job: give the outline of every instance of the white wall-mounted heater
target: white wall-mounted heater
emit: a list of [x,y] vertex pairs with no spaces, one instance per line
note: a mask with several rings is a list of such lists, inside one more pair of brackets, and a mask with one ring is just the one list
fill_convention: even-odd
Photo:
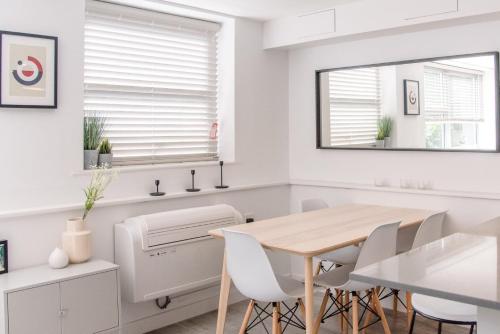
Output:
[[201,207],[164,212],[130,218],[115,226],[115,261],[120,267],[121,286],[123,297],[128,301],[133,303],[154,300],[165,297],[180,294],[212,285],[220,280],[223,256],[223,242],[215,240],[207,234],[209,230],[243,223],[242,215],[230,205],[215,205],[213,206]]

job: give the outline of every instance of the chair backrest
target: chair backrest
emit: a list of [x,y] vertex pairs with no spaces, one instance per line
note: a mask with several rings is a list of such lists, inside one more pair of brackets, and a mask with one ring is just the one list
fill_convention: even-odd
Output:
[[301,205],[302,212],[305,212],[317,210],[328,208],[329,206],[324,200],[320,199],[305,199],[307,200],[302,200]]
[[364,243],[360,252],[355,268],[358,269],[383,260],[396,255],[396,251],[397,237],[399,226],[401,222],[396,222],[379,226],[373,230]]
[[281,301],[287,298],[285,292],[281,289],[268,257],[260,243],[252,236],[248,234],[227,229],[222,229],[225,240],[226,262],[227,270],[233,281],[237,289],[246,297],[252,299],[265,302],[276,302]]
[[439,212],[441,213],[434,214],[425,219],[422,223],[417,231],[412,247],[412,249],[417,248],[434,241],[442,238],[442,229],[445,216],[447,212]]

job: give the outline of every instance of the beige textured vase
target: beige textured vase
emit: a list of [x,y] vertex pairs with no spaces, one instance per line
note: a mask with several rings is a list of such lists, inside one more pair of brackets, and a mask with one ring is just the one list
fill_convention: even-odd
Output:
[[62,243],[64,251],[66,252],[69,258],[70,263],[81,263],[86,261],[90,259],[92,255],[91,246],[91,231],[84,229],[84,221],[80,218],[74,218],[67,221],[66,230],[62,236]]

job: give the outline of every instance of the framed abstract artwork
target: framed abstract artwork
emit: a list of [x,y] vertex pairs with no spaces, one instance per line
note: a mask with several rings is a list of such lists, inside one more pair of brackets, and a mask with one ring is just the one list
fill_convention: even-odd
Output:
[[419,85],[419,81],[409,80],[404,80],[404,115],[420,115],[420,102]]
[[8,272],[8,244],[7,240],[1,240],[0,243],[0,274],[3,274]]
[[57,51],[58,41],[57,37],[46,36],[4,31],[0,31],[0,107],[17,108],[57,108]]

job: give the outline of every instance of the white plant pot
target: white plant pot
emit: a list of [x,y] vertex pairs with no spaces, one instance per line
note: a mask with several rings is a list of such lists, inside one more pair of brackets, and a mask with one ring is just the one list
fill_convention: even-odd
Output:
[[384,142],[384,147],[387,148],[391,148],[392,146],[392,138],[390,137],[385,137]]
[[98,150],[84,150],[84,169],[90,169],[98,165]]
[[74,218],[68,220],[66,226],[66,230],[62,236],[62,240],[63,248],[69,258],[70,263],[81,263],[86,261],[90,259],[92,255],[91,242],[91,231],[85,229],[84,222],[81,218]]
[[382,140],[376,140],[375,143],[375,147],[378,148],[384,148],[384,142],[386,141]]
[[99,166],[105,166],[109,168],[112,167],[113,154],[111,153],[107,154],[99,154]]

